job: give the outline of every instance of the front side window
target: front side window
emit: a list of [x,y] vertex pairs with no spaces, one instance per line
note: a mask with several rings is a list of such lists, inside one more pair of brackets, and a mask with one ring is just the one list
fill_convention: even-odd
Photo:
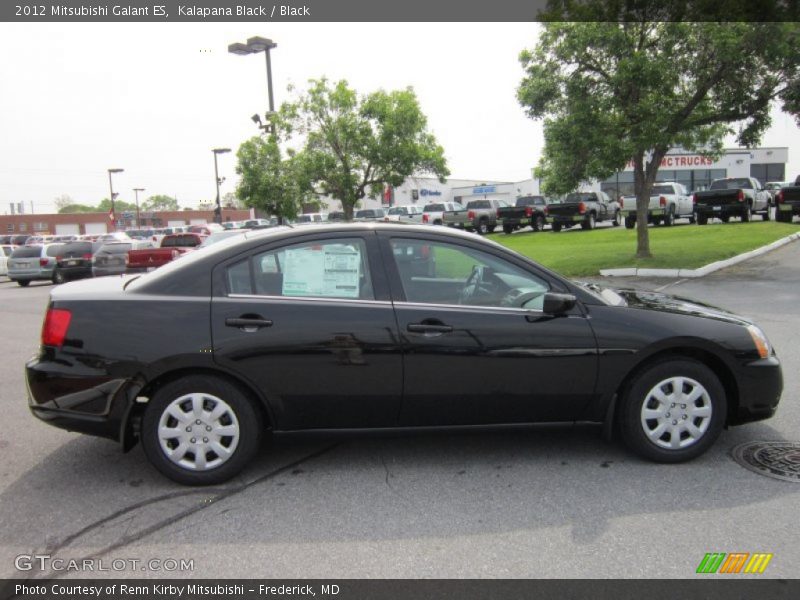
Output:
[[542,310],[545,294],[550,288],[548,282],[505,260],[488,253],[465,246],[441,242],[396,238],[391,241],[393,255],[407,302],[418,303],[515,308],[534,310]]
[[318,240],[290,246],[258,254],[227,268],[228,289],[230,293],[291,297],[334,298],[372,300],[374,296],[368,265],[366,247],[363,240],[343,238],[322,241]]

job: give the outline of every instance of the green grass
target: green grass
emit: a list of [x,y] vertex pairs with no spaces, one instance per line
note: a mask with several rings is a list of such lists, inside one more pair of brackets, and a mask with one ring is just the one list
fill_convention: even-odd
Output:
[[549,230],[533,234],[527,230],[510,235],[494,234],[490,238],[566,276],[578,276],[597,275],[601,269],[634,267],[643,268],[696,268],[752,250],[799,231],[797,224],[766,222],[743,223],[732,222],[727,224],[691,225],[679,225],[669,228],[661,226],[649,228],[650,246],[653,257],[649,259],[636,259],[636,231],[619,228],[602,228],[591,231],[571,230],[554,233]]

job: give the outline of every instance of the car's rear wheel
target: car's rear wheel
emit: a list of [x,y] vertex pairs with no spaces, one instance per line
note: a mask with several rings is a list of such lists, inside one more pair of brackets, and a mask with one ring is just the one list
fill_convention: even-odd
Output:
[[708,217],[705,215],[697,215],[697,224],[700,225],[706,225],[708,222]]
[[632,229],[635,227],[636,223],[636,219],[635,217],[627,216],[629,217],[625,217],[624,224],[626,229]]
[[55,284],[61,284],[65,283],[66,279],[62,271],[55,269],[52,278],[52,282]]
[[762,219],[765,221],[769,221],[771,218],[772,204],[768,202],[766,209],[762,215]]
[[256,454],[261,444],[263,427],[260,413],[247,396],[236,386],[225,380],[204,374],[182,378],[169,383],[157,391],[147,406],[142,423],[142,443],[147,458],[162,474],[179,483],[190,485],[208,485],[221,483],[238,474]]
[[750,205],[746,205],[743,212],[742,211],[741,220],[743,222],[750,222],[752,219],[752,209]]
[[631,383],[622,399],[621,424],[623,440],[635,452],[641,456],[657,462],[674,463],[692,459],[704,453],[718,437],[726,419],[727,405],[724,389],[715,374],[702,363],[689,359],[671,358],[656,363],[638,375]]
[[485,219],[480,219],[477,226],[477,230],[479,234],[484,235],[488,234],[490,231],[488,223],[489,222]]
[[514,231],[514,227],[513,226],[509,226],[505,225],[507,226],[503,226],[503,230],[505,234],[510,234]]
[[614,212],[614,216],[612,221],[612,225],[613,227],[617,227],[621,224],[621,220],[620,211],[618,210]]
[[551,227],[552,231],[555,232],[560,232],[562,228],[562,225],[559,223],[553,223]]
[[22,287],[26,287],[30,284],[30,280],[17,280],[18,285]]
[[675,220],[674,207],[670,207],[668,211],[663,220],[663,224],[668,227],[670,227],[674,225]]
[[724,215],[720,217],[720,220],[724,223],[728,223],[730,220],[730,216],[728,215]]
[[545,218],[541,215],[534,215],[532,223],[532,230],[535,232],[543,231],[545,224]]

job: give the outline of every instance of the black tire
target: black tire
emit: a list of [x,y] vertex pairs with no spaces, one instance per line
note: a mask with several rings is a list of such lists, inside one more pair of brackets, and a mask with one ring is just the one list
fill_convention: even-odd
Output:
[[510,234],[514,231],[514,227],[512,226],[503,225],[503,230],[505,234]]
[[55,269],[53,274],[52,279],[53,284],[61,284],[65,283],[66,279],[62,271]]
[[636,225],[636,218],[631,216],[629,216],[625,218],[624,223],[626,229],[634,229]]
[[443,223],[444,222],[440,219],[435,219],[433,223],[435,225],[442,225]]
[[26,287],[30,284],[30,280],[17,280],[17,284],[22,287]]
[[477,232],[481,235],[485,235],[489,233],[488,221],[484,218],[480,219],[477,225]]
[[730,216],[728,215],[722,215],[720,218],[720,220],[724,223],[729,223],[730,219]]
[[560,232],[562,228],[562,226],[560,223],[556,223],[554,222],[551,227],[552,231],[555,232]]
[[670,207],[662,222],[664,226],[669,227],[674,226],[675,220],[674,207]]
[[708,221],[708,217],[705,215],[697,215],[696,219],[698,225],[707,225]]
[[[690,460],[704,453],[716,440],[725,424],[727,412],[727,401],[724,389],[716,375],[707,367],[698,361],[677,357],[661,359],[637,375],[628,386],[621,399],[620,424],[623,439],[627,446],[637,454],[654,462],[675,463]],[[702,392],[694,401],[688,401],[687,395]],[[682,388],[678,397],[670,397],[677,392],[675,385],[676,381]],[[665,401],[658,400],[653,393],[658,389]]]
[[620,211],[619,210],[615,211],[614,216],[612,222],[612,226],[615,227],[619,227],[621,223]]
[[[208,375],[190,375],[171,382],[159,389],[147,405],[142,423],[141,440],[145,454],[152,465],[168,478],[185,485],[210,485],[222,483],[237,475],[254,457],[260,448],[264,429],[260,412],[244,392],[229,381]],[[233,448],[227,459],[207,445],[203,460],[222,460],[219,465],[197,470],[178,464],[166,454],[158,435],[162,419],[175,430],[175,439],[164,440],[166,444],[174,443],[179,448],[179,436],[194,434],[198,449],[202,446],[201,437],[208,435],[214,444],[214,429],[218,427],[235,428],[236,434],[228,436],[217,434],[216,444],[225,449]],[[187,421],[180,421],[165,412],[169,406],[191,407],[192,395],[199,397],[204,411],[198,425],[193,413]],[[224,412],[213,421],[206,409],[217,407],[222,401]],[[198,461],[198,456],[193,451],[192,441],[184,440],[190,449],[180,456],[192,456],[191,461]],[[199,434],[190,430],[197,426]]]
[[585,230],[591,230],[595,229],[596,223],[595,217],[594,213],[589,213],[588,217],[581,223],[581,228]]
[[688,216],[689,224],[693,224],[692,225],[696,223],[696,218],[694,214],[692,214],[689,218]]
[[741,219],[742,222],[751,222],[752,220],[752,209],[751,207],[748,203],[745,207],[744,211],[742,212]]
[[770,212],[772,209],[772,205],[768,204],[766,209],[762,216],[763,221],[769,221],[771,218]]

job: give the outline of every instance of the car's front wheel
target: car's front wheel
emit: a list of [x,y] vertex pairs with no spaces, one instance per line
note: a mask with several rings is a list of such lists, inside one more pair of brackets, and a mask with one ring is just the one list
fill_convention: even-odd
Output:
[[689,359],[671,358],[656,363],[638,375],[631,383],[622,399],[621,428],[624,441],[635,452],[641,456],[657,462],[672,463],[690,460],[704,453],[716,440],[725,422],[727,407],[724,389],[715,374],[702,363]]
[[221,483],[237,475],[253,458],[261,445],[263,426],[260,413],[247,396],[235,385],[223,379],[205,375],[194,375],[173,381],[158,390],[147,406],[142,423],[142,444],[147,458],[162,474],[179,483],[190,485],[208,485]]

